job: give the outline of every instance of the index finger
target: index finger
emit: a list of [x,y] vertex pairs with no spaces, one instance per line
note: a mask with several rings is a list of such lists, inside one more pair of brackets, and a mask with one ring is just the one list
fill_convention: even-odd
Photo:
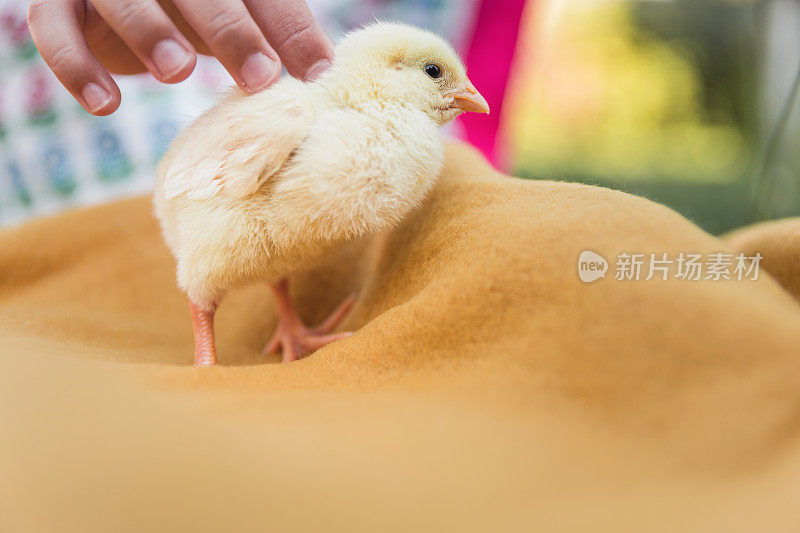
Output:
[[118,87],[108,72],[90,52],[81,27],[81,21],[85,13],[83,3],[79,0],[44,1],[40,0],[31,3],[28,12],[28,24],[32,38],[41,56],[62,84],[85,109],[94,115],[106,115],[112,113],[119,105],[121,97]]

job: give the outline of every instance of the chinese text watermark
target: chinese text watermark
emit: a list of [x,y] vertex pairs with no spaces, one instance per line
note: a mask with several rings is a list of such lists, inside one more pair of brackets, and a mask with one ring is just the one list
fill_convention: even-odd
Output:
[[[759,276],[759,268],[762,258],[762,254],[748,255],[741,253],[718,252],[705,254],[683,252],[678,254],[656,253],[621,253],[617,255],[614,267],[614,279],[620,281],[632,281],[657,279],[665,281],[671,278],[687,281],[696,281],[705,280],[718,281],[722,280],[755,281]],[[578,273],[581,280],[587,283],[603,278],[609,269],[609,265],[605,258],[596,252],[585,250],[578,257]]]

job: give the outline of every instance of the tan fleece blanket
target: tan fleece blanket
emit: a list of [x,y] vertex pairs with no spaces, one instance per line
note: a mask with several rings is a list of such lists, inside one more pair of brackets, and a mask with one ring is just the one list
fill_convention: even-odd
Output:
[[[268,288],[256,285],[232,292],[218,311],[219,367],[194,369],[188,304],[173,283],[173,261],[161,240],[147,197],[70,213],[0,233],[0,530],[20,532],[231,531],[794,531],[800,530],[800,305],[762,270],[758,281],[616,281],[612,264],[605,278],[588,284],[578,278],[577,258],[587,248],[613,261],[619,253],[711,253],[730,249],[674,212],[644,199],[609,190],[574,184],[519,180],[495,173],[469,148],[451,145],[442,179],[426,204],[391,233],[354,243],[322,265],[293,278],[293,294],[305,319],[320,320],[350,291],[358,290],[358,301],[344,327],[358,332],[292,365],[258,354],[277,320]],[[786,286],[797,293],[800,221],[741,232],[732,242],[749,250],[761,250]]]

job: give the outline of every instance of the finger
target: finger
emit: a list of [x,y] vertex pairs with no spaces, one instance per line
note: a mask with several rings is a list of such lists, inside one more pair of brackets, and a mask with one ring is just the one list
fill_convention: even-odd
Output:
[[112,74],[131,74],[147,72],[147,68],[114,31],[100,15],[91,3],[85,3],[85,14],[83,24],[83,32],[89,49],[94,57]]
[[256,92],[264,88],[280,76],[280,60],[242,2],[238,0],[208,0],[201,2],[194,0],[174,0],[182,14],[200,36],[242,89],[248,92]]
[[194,48],[180,32],[155,0],[91,0],[93,6],[107,23],[136,55],[153,75],[162,82],[173,83],[186,79],[194,69],[196,62],[196,54]]
[[30,5],[28,11],[28,22],[31,35],[40,54],[62,84],[85,109],[95,115],[108,115],[118,108],[121,98],[119,89],[107,71],[91,53],[87,45],[81,28],[85,11],[83,2],[79,0],[35,0]]
[[314,18],[305,0],[245,0],[253,18],[265,34],[269,42],[277,52],[283,64],[291,75],[304,80],[312,79],[322,73],[330,64],[334,56],[333,44]]
[[159,5],[169,17],[179,30],[189,41],[193,46],[198,55],[212,55],[210,50],[204,41],[200,37],[194,29],[189,23],[172,0],[158,0]]

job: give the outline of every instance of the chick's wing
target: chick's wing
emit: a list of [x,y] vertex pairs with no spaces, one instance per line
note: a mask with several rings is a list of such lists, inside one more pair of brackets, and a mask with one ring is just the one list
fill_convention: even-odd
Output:
[[284,85],[251,97],[236,94],[224,100],[185,130],[175,141],[170,151],[163,184],[163,196],[168,199],[183,195],[192,199],[209,199],[220,194],[241,198],[255,191],[262,182],[277,173],[305,137],[314,119],[314,109],[299,87],[299,93]]

